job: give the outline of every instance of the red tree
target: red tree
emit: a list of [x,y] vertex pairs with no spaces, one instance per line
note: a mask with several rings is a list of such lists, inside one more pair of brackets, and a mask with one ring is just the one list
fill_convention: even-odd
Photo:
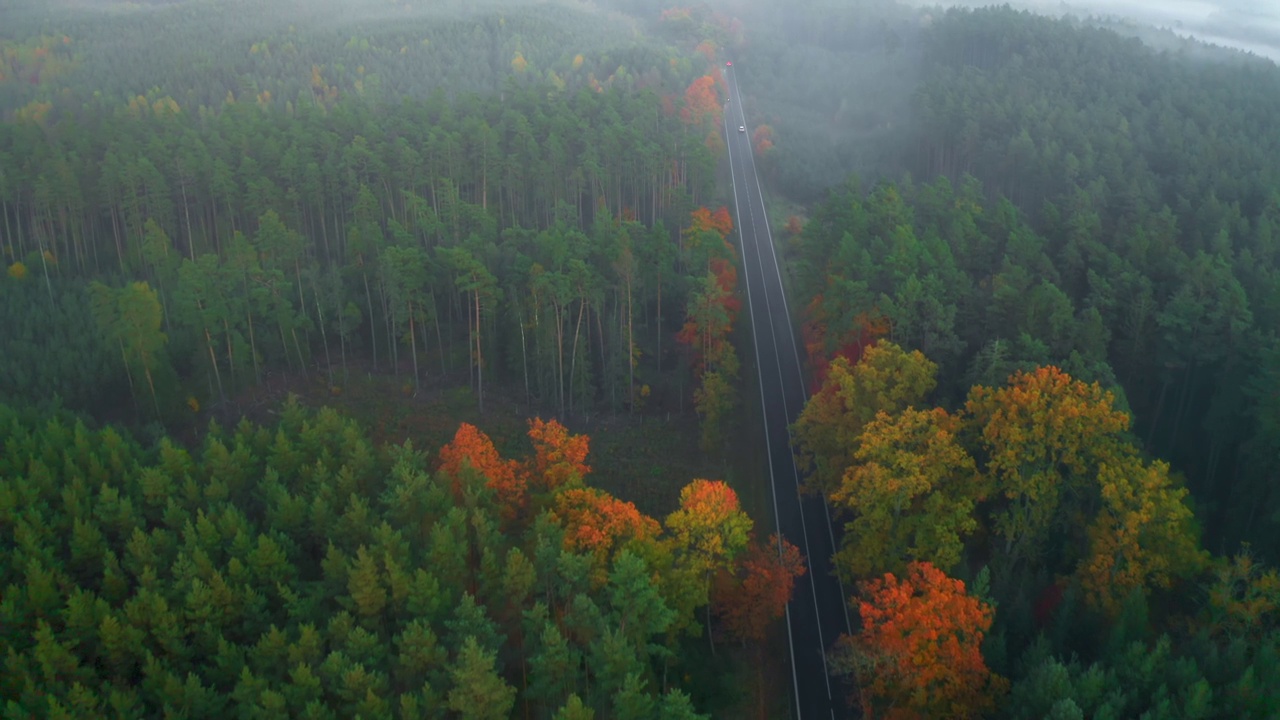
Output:
[[711,227],[717,231],[722,238],[726,238],[733,231],[734,225],[731,215],[725,206],[720,206],[711,217]]
[[[844,357],[853,365],[857,364],[865,351],[888,333],[890,329],[887,318],[875,310],[858,314],[854,319],[852,329],[833,342],[829,338],[829,322],[825,310],[823,294],[819,294],[813,298],[806,310],[807,319],[802,328],[802,338],[813,373],[811,393],[817,392],[825,380],[830,363],[837,357]],[[836,346],[834,352],[828,350],[832,345]]]
[[782,616],[793,592],[795,580],[806,572],[804,557],[794,545],[773,535],[767,543],[753,543],[733,574],[723,573],[718,577],[715,596],[716,610],[731,635],[743,641],[764,642],[770,624]]

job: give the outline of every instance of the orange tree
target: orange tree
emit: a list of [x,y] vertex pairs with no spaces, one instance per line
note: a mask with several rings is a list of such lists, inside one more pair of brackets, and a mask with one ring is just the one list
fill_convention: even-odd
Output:
[[466,475],[464,469],[469,467],[483,479],[486,486],[495,492],[504,517],[511,517],[518,513],[525,503],[527,487],[527,476],[522,472],[517,462],[501,458],[489,437],[473,425],[462,423],[451,442],[440,450],[440,469],[452,482],[452,489],[456,500],[461,501],[466,491]]
[[856,671],[866,717],[907,720],[917,718],[972,718],[994,708],[996,699],[1005,692],[1007,680],[990,672],[981,653],[981,643],[993,620],[993,607],[966,593],[964,583],[949,577],[929,563],[911,563],[901,579],[891,573],[862,585],[862,598],[858,603],[862,629],[856,637],[843,636],[836,658],[839,670]]

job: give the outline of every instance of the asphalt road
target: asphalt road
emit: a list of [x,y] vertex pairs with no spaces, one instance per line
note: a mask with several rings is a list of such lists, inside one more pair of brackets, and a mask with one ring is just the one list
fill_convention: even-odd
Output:
[[824,498],[799,493],[801,477],[793,453],[789,428],[807,399],[796,341],[754,161],[750,133],[732,66],[724,69],[731,97],[723,115],[731,168],[734,200],[763,411],[775,513],[780,534],[800,549],[808,561],[808,573],[798,581],[786,614],[795,714],[800,720],[844,719],[852,717],[842,682],[829,675],[825,654],[841,634],[851,631],[846,596],[831,567],[836,538]]

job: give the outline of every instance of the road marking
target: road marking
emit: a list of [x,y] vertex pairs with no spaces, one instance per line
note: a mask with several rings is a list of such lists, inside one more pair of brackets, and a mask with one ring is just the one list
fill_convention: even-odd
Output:
[[[800,514],[805,555],[814,603],[815,620],[818,630],[818,652],[824,668],[824,680],[827,690],[829,703],[834,704],[825,650],[824,634],[821,624],[821,613],[817,598],[816,577],[813,569],[806,518],[799,491],[799,477],[795,462],[794,454],[792,451],[791,460],[798,507]],[[752,317],[753,333],[753,341],[756,349],[757,367],[763,406],[765,402],[763,389],[764,381],[761,374],[762,370],[759,360],[759,334],[755,332],[755,319],[750,289],[749,275],[745,253],[745,236],[741,229],[741,205],[736,192],[736,172],[732,160],[732,150],[730,150],[731,177],[735,201],[735,211],[738,217],[739,237],[743,245],[743,264],[749,298],[749,311]],[[792,442],[788,420],[785,387],[785,381],[782,374],[780,356],[777,345],[777,332],[772,320],[772,314],[766,286],[765,301],[766,314],[773,346],[783,403],[784,422],[790,446]],[[748,199],[748,216],[752,219],[753,231],[752,238],[757,254],[757,259],[761,264],[761,282],[765,282],[758,234],[755,230],[755,220],[751,213]],[[745,127],[745,113],[741,107],[741,98],[735,80],[732,87],[738,99],[738,113],[742,119],[742,126]],[[771,448],[769,449],[771,482],[776,493],[776,481],[773,474]],[[723,120],[726,136],[729,142],[734,142],[725,116]],[[765,416],[766,442],[768,434],[767,409],[764,409]],[[797,712],[799,712],[799,688],[796,684]],[[842,588],[841,590],[841,604],[844,604]],[[755,181],[759,192],[758,176]],[[748,140],[748,156],[751,151]],[[783,289],[785,313],[785,290]],[[835,708],[828,706],[833,714]],[[781,534],[780,519],[779,520],[779,534]],[[775,516],[776,514],[776,496],[775,494]],[[793,679],[795,671],[793,659]],[[792,654],[794,659],[794,647],[792,647]],[[796,351],[792,342],[793,353]],[[767,215],[765,215],[767,232]],[[744,180],[746,179],[744,166]]]
[[[764,393],[764,386],[760,363],[758,334],[755,329],[755,322],[744,246],[743,251],[744,283],[747,288],[749,311],[752,322],[753,346],[757,364],[758,383],[761,399],[762,416],[764,423],[765,441],[769,465],[769,471],[775,517],[775,527],[778,540],[778,551],[781,558],[783,533],[777,503],[777,491],[773,468],[771,447],[768,439],[767,404]],[[787,627],[788,641],[793,679],[793,695],[795,699],[797,720],[802,718],[795,658],[794,640],[789,609],[791,603],[789,600],[784,608]],[[740,205],[737,194],[731,151],[728,152],[731,166],[731,186],[733,190],[738,231],[740,244],[745,243],[745,238],[742,232]],[[725,116],[725,132],[728,139],[729,127]]]
[[[793,479],[801,522],[806,561],[809,566],[809,578],[811,585],[815,615],[818,631],[819,653],[824,667],[824,679],[828,694],[828,700],[832,699],[830,676],[827,666],[825,636],[821,623],[821,611],[818,602],[818,592],[816,586],[816,574],[813,569],[812,560],[813,555],[810,548],[806,517],[800,492],[799,476],[795,474],[796,467],[792,453]],[[786,402],[785,383],[781,368],[781,361],[777,343],[777,331],[772,321],[772,309],[766,288],[764,302],[777,368],[784,420],[784,429],[789,425],[787,421],[789,415]],[[758,260],[763,266],[758,235],[755,231],[755,222],[753,217],[753,242],[755,246]],[[788,441],[791,435],[788,430]]]
[[[751,167],[752,175],[755,179],[765,222],[766,235],[769,241],[770,255],[772,259],[782,298],[787,327],[787,333],[788,341],[792,348],[796,364],[796,370],[803,396],[807,402],[808,394],[804,381],[802,369],[795,341],[794,330],[791,324],[791,317],[786,298],[785,286],[782,281],[780,270],[771,233],[771,226],[768,220],[766,207],[754,162],[753,153],[748,152],[748,159]],[[848,608],[847,595],[843,587],[842,580],[837,572],[836,577],[841,597],[841,604],[846,624],[847,633],[852,635],[852,629]],[[822,493],[818,493],[823,505],[824,514],[833,552],[838,549],[834,537],[830,510],[825,497]],[[733,82],[733,87],[737,100],[738,111],[742,118],[742,124],[745,128],[745,111],[742,104],[740,92],[734,77]],[[794,438],[791,434],[790,422],[787,426],[788,438],[794,448]],[[793,467],[795,467],[795,457],[793,451],[792,456]],[[797,484],[800,475],[796,467]],[[785,391],[783,398],[785,404]]]

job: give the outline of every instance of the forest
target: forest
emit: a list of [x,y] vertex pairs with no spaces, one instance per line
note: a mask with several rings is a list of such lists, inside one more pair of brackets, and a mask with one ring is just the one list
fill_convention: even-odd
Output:
[[1280,710],[1280,222],[1280,70],[1242,52],[1143,43],[1153,35],[1086,18],[1051,19],[1009,9],[917,9],[886,0],[676,5],[655,0],[580,2],[7,2],[0,37],[0,680],[3,717],[791,718],[784,611],[807,565],[798,547],[771,530],[756,395],[722,122],[725,62],[732,57],[807,368],[810,398],[790,431],[807,492],[822,494],[840,531],[834,561],[856,623],[827,654],[839,688],[864,718],[1271,718]]

